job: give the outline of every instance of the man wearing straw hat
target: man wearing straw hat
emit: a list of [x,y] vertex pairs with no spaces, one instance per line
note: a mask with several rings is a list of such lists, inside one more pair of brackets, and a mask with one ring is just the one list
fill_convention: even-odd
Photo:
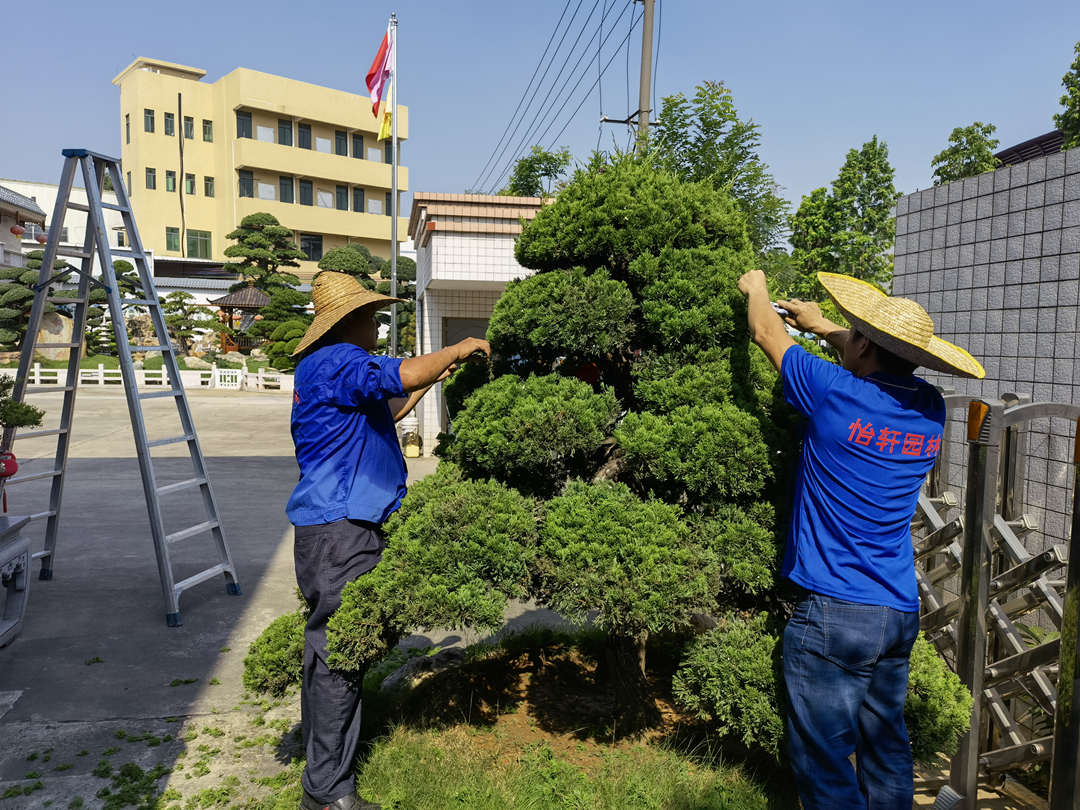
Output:
[[[912,374],[920,366],[965,377],[983,378],[984,368],[964,350],[933,335],[933,321],[917,302],[885,295],[878,287],[848,276],[820,272],[817,279],[853,328],[845,329],[824,318],[817,303],[778,301],[786,315],[781,319],[771,306],[764,274],[757,269],[742,275],[737,286],[747,297],[750,334],[780,371],[787,401],[808,418],[794,494],[793,508],[782,573],[803,589],[803,596],[786,628],[783,641],[783,667],[789,704],[787,722],[789,754],[804,810],[824,810],[860,808],[910,810],[913,800],[913,767],[904,714],[910,651],[919,630],[919,605],[910,528],[920,489],[940,449],[946,413],[943,398],[933,386]],[[813,356],[792,341],[783,323],[825,339],[841,354],[842,367]]]
[[357,797],[352,770],[360,731],[361,682],[329,668],[326,662],[326,623],[340,604],[343,586],[377,566],[384,546],[380,525],[398,508],[405,492],[406,470],[394,423],[409,413],[432,384],[446,378],[458,363],[477,353],[490,354],[487,341],[471,338],[429,354],[404,360],[372,354],[377,344],[376,311],[400,300],[366,290],[356,279],[343,273],[321,272],[313,282],[314,320],[292,354],[302,358],[296,368],[291,426],[301,476],[287,504],[287,514],[294,527],[296,580],[311,612],[306,625],[301,692],[302,730],[306,756],[301,810],[363,810],[378,807]]

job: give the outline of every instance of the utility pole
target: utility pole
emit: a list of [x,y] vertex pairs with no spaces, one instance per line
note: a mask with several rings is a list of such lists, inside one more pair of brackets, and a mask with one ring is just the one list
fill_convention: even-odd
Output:
[[613,123],[629,125],[636,120],[638,129],[636,150],[643,149],[644,140],[647,136],[652,111],[650,105],[653,41],[654,0],[634,0],[635,3],[641,1],[643,6],[642,31],[642,42],[639,89],[639,107],[635,117],[634,113],[623,119],[613,119],[603,115],[601,123]]

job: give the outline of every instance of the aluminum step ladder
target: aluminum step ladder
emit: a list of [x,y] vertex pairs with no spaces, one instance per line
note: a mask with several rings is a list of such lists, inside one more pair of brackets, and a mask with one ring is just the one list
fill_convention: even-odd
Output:
[[[32,555],[41,561],[39,579],[48,580],[53,577],[57,535],[83,344],[92,288],[105,290],[131,420],[160,579],[167,608],[166,621],[171,628],[182,625],[179,603],[181,592],[223,574],[228,594],[238,595],[242,592],[223,532],[216,503],[162,309],[132,211],[118,159],[83,149],[63,149],[65,160],[39,276],[12,397],[21,403],[28,394],[63,391],[64,396],[59,429],[27,431],[4,430],[0,450],[10,450],[15,440],[56,435],[57,445],[54,464],[50,470],[0,479],[0,488],[34,480],[52,479],[48,510],[31,515],[31,520],[47,520],[44,549]],[[172,544],[210,534],[218,562],[177,582],[170,553]],[[160,499],[177,491],[199,489],[205,510],[205,520],[166,534]],[[158,480],[150,450],[156,446],[185,443],[193,465],[193,477],[163,486]],[[26,385],[36,349],[69,349],[66,379],[63,387]],[[153,398],[171,398],[177,406],[182,434],[149,441],[141,402]],[[63,304],[73,307],[73,340],[65,343],[36,343],[47,304]],[[139,391],[131,352],[159,351],[167,378],[163,390]],[[149,312],[157,346],[132,345],[124,315],[124,307],[138,307]],[[59,245],[65,217],[69,209],[87,213],[86,236],[81,250]],[[126,258],[134,264],[142,290],[133,297],[123,298],[113,265],[114,258]],[[102,209],[120,211],[130,247],[110,247]],[[75,298],[52,295],[51,285],[73,273],[80,277]],[[81,173],[87,196],[86,206],[70,199],[77,172]],[[110,179],[118,201],[116,205],[101,201],[106,173]],[[53,271],[57,257],[81,259],[81,266]],[[95,256],[101,268],[100,279],[92,276]]]

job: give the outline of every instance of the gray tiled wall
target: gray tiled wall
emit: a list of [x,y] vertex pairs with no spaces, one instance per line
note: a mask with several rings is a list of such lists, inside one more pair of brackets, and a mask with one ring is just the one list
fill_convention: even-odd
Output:
[[[984,364],[988,376],[981,382],[925,372],[925,378],[963,394],[996,398],[1006,392],[1030,395],[1034,400],[1080,403],[1080,342],[1077,338],[1077,307],[1080,296],[1080,148],[907,195],[897,202],[893,293],[919,301],[934,319],[936,334],[965,348]],[[1073,424],[1055,418],[1031,425],[1026,510],[1041,522],[1047,542],[1064,539],[1071,504]],[[953,430],[951,484],[961,489],[965,453],[961,433]]]

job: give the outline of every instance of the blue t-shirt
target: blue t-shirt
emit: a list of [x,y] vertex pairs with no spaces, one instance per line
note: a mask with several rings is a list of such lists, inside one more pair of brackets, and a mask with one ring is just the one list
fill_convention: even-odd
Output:
[[943,398],[933,386],[918,377],[875,373],[861,378],[794,345],[784,353],[781,370],[786,400],[808,418],[794,496],[793,512],[782,573],[801,586],[824,595],[858,603],[889,606],[906,612],[919,610],[910,526],[922,485],[940,449],[946,412]]
[[302,358],[295,371],[291,429],[301,477],[288,502],[286,512],[293,525],[312,525],[332,522],[346,518],[381,524],[398,508],[405,493],[406,469],[388,399],[404,396],[399,370],[402,360],[372,355],[355,345],[342,343],[323,347]]

